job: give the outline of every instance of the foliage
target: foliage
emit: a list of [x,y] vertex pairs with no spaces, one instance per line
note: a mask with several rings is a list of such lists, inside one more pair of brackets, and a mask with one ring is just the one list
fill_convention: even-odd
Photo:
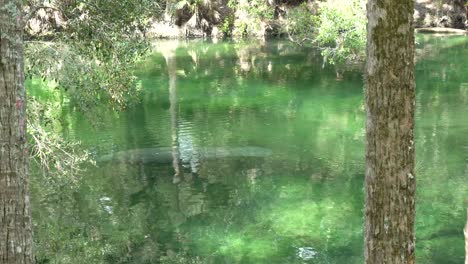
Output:
[[[35,243],[36,252],[39,264],[42,255],[53,255],[55,251],[54,247],[58,247],[62,238],[68,234],[60,232],[71,225],[63,223],[69,212],[74,212],[72,204],[75,197],[75,193],[79,189],[86,166],[93,162],[91,154],[80,146],[80,142],[65,136],[65,132],[69,125],[65,116],[67,115],[66,98],[63,91],[59,90],[53,82],[44,82],[36,78],[27,82],[29,96],[27,111],[28,135],[30,142],[31,168],[31,200],[34,223]],[[64,211],[63,208],[70,208]]]
[[150,19],[156,12],[157,2],[148,0],[128,1],[117,1],[111,5],[105,0],[92,1],[88,0],[70,2],[64,1],[51,1],[50,7],[59,9],[65,20],[63,30],[56,33],[52,42],[46,43],[31,43],[26,46],[26,66],[28,77],[39,76],[43,78],[56,80],[61,88],[71,92],[72,98],[83,111],[88,111],[94,105],[102,103],[102,99],[108,100],[119,108],[123,108],[130,100],[126,98],[134,99],[137,92],[135,80],[131,70],[134,62],[146,51],[148,44],[144,37],[145,28],[149,25]]
[[244,8],[247,12],[253,19],[258,20],[270,20],[274,18],[274,8],[268,5],[268,1],[260,0],[250,0],[247,5],[241,5],[240,8]]
[[[56,13],[48,17],[60,25],[52,35],[52,41],[42,41],[43,35],[31,36],[37,40],[25,42],[25,74],[27,78],[40,77],[45,80],[54,80],[60,88],[66,91],[72,105],[90,117],[96,118],[93,111],[98,105],[110,103],[112,109],[123,109],[136,100],[139,90],[138,85],[132,72],[133,65],[146,50],[149,45],[144,37],[145,30],[149,23],[151,17],[157,13],[158,2],[153,0],[117,1],[110,5],[107,0],[90,0],[68,1],[64,0],[44,1],[31,0],[26,2],[25,10],[29,12],[27,19],[32,20],[36,19],[35,14],[40,10],[52,10]],[[61,140],[59,132],[54,130],[48,131],[38,116],[30,115],[29,125],[34,153],[41,161],[41,165],[46,165],[45,160],[56,152],[62,152],[65,141]],[[41,109],[45,109],[50,106],[39,100],[33,100],[29,105],[28,113],[34,113]]]
[[319,14],[316,18],[317,32],[314,41],[317,45],[323,49],[322,54],[324,58],[324,62],[332,64],[341,64],[348,63],[352,61],[363,60],[365,53],[364,49],[366,41],[365,37],[366,33],[365,3],[361,0],[353,0],[339,5],[332,2],[325,3],[321,8]]
[[221,32],[222,32],[227,36],[231,34],[233,26],[234,26],[235,18],[233,15],[227,15],[229,16],[225,17],[222,23],[220,28]]
[[247,31],[249,27],[249,23],[245,21],[241,20],[236,20],[234,25],[236,29],[236,32],[238,32],[234,34],[244,38],[245,37],[247,37],[248,33]]
[[138,47],[132,47],[122,43],[112,48],[120,50],[108,57],[106,62],[99,61],[92,53],[83,53],[74,45],[69,45],[60,42],[56,43],[50,42],[33,42],[25,44],[25,73],[27,77],[32,78],[35,76],[40,76],[44,79],[56,81],[61,89],[67,92],[70,97],[72,103],[80,110],[86,113],[92,114],[93,109],[100,104],[110,102],[111,107],[115,109],[123,109],[136,100],[139,90],[136,80],[132,73],[132,69],[133,65],[129,63],[122,63],[122,61],[129,61],[136,56],[137,51],[131,52],[132,49],[138,50]]
[[310,42],[314,32],[315,21],[314,16],[308,8],[306,3],[301,4],[301,5],[290,10],[287,15],[285,25],[285,30],[290,40],[300,45]]
[[[62,115],[71,109],[80,111],[93,121],[97,121],[96,109],[101,105],[109,105],[111,109],[125,109],[138,98],[139,86],[133,73],[133,66],[150,45],[145,38],[145,32],[153,16],[158,14],[158,1],[148,0],[125,1],[87,0],[68,1],[64,0],[41,1],[29,0],[25,5],[26,18],[33,20],[39,10],[53,11],[46,21],[55,20],[52,32],[46,35],[32,35],[25,44],[25,76],[29,78],[28,117],[28,133],[31,144],[32,168],[31,185],[34,225],[38,263],[46,263],[51,260],[60,263],[76,263],[76,256],[84,263],[94,263],[104,255],[127,248],[128,234],[121,235],[120,240],[111,248],[106,241],[102,241],[102,236],[93,222],[101,209],[98,204],[88,210],[77,195],[82,183],[85,168],[92,163],[92,157],[90,153],[82,149],[79,142],[74,140],[67,135],[68,124]],[[84,207],[89,211],[96,211],[85,217],[87,221],[77,221],[78,216]],[[38,81],[39,77],[46,81],[39,85],[30,85]],[[48,96],[37,96],[42,93]]]
[[314,45],[320,48],[324,59],[324,63],[341,65],[356,61],[362,61],[364,58],[364,53],[366,29],[365,4],[363,0],[354,0],[350,1],[331,1],[320,4],[317,15],[311,10],[306,3],[292,9],[287,14],[285,25],[285,30],[290,40],[299,45]]
[[56,109],[61,109],[60,103],[39,103],[34,99],[30,99],[28,103],[28,133],[29,137],[32,141],[31,148],[31,156],[33,161],[37,163],[37,167],[42,171],[42,175],[49,184],[53,182],[56,185],[63,187],[63,185],[75,186],[78,181],[77,176],[82,169],[82,164],[91,160],[89,152],[80,149],[79,142],[64,139],[57,131],[60,125],[55,122],[60,119],[56,115],[61,113]]
[[268,3],[268,1],[260,0],[243,1],[233,0],[229,0],[228,5],[231,9],[235,9],[245,17],[236,18],[235,25],[236,30],[233,34],[243,37],[249,36],[248,31],[252,29],[257,30],[259,29],[262,23],[270,21],[274,19],[274,9]]

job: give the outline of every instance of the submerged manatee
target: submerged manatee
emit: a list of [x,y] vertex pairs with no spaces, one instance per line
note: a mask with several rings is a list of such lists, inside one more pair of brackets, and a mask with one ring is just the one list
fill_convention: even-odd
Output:
[[[148,148],[127,150],[105,155],[98,160],[100,162],[112,162],[135,163],[140,163],[147,164],[151,163],[160,164],[168,164],[172,162],[172,148],[168,147],[164,147],[160,148]],[[266,157],[271,155],[272,151],[266,148],[251,146],[244,147],[237,147],[229,148],[225,147],[209,148],[203,148],[197,149],[187,156],[201,160],[210,160],[233,157]],[[185,160],[182,162],[190,162],[189,160]]]
[[157,163],[164,164],[172,162],[172,149],[168,147],[162,148],[153,148],[133,149],[124,151],[120,151],[115,153],[109,154],[102,156],[97,160],[100,162],[112,162],[135,163]]

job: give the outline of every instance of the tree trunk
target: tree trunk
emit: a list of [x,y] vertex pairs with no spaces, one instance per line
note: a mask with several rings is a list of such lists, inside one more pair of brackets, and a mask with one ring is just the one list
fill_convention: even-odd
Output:
[[166,0],[165,3],[165,9],[164,16],[163,16],[165,21],[170,21],[171,19],[171,0]]
[[0,263],[7,264],[19,263],[24,264],[33,262],[31,220],[30,215],[28,179],[28,154],[26,142],[26,127],[25,94],[23,67],[21,0],[0,0],[0,213]]
[[414,168],[415,161],[414,136],[414,111],[415,99],[414,66],[413,0],[369,0],[367,7],[368,16],[367,41],[366,92],[365,90],[367,115],[366,134],[366,179],[365,232],[365,255],[366,263],[414,263],[415,237],[414,233],[415,211],[415,190],[416,186]]

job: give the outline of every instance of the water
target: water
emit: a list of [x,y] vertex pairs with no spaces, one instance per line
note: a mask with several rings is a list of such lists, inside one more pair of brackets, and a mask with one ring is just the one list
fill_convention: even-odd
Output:
[[[35,225],[40,258],[58,263],[363,263],[364,141],[363,79],[359,69],[347,71],[339,81],[332,67],[322,68],[322,62],[316,52],[281,41],[273,42],[215,43],[199,41],[161,41],[154,44],[155,51],[140,64],[137,71],[143,90],[141,103],[126,112],[108,116],[95,128],[76,111],[67,111],[69,136],[80,141],[99,159],[97,166],[88,168],[79,187],[57,203],[32,201],[36,215],[49,215],[50,221]],[[444,37],[418,35],[416,132],[418,189],[417,194],[417,263],[462,263],[464,255],[463,229],[468,191],[468,138],[468,38],[464,36]],[[174,177],[173,154],[180,156],[180,174]]]

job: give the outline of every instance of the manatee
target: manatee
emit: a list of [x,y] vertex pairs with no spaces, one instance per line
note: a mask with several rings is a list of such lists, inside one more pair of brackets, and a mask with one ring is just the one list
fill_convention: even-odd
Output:
[[[127,150],[105,155],[98,159],[99,162],[114,162],[133,163],[152,164],[150,163],[159,164],[170,164],[172,161],[172,148],[168,147],[161,147],[159,148],[147,148]],[[244,147],[232,147],[230,148],[226,147],[204,148],[195,149],[188,154],[183,155],[188,160],[182,160],[183,163],[190,163],[192,159],[201,160],[210,160],[234,157],[265,157],[270,156],[272,152],[270,149],[253,146],[246,146]]]

